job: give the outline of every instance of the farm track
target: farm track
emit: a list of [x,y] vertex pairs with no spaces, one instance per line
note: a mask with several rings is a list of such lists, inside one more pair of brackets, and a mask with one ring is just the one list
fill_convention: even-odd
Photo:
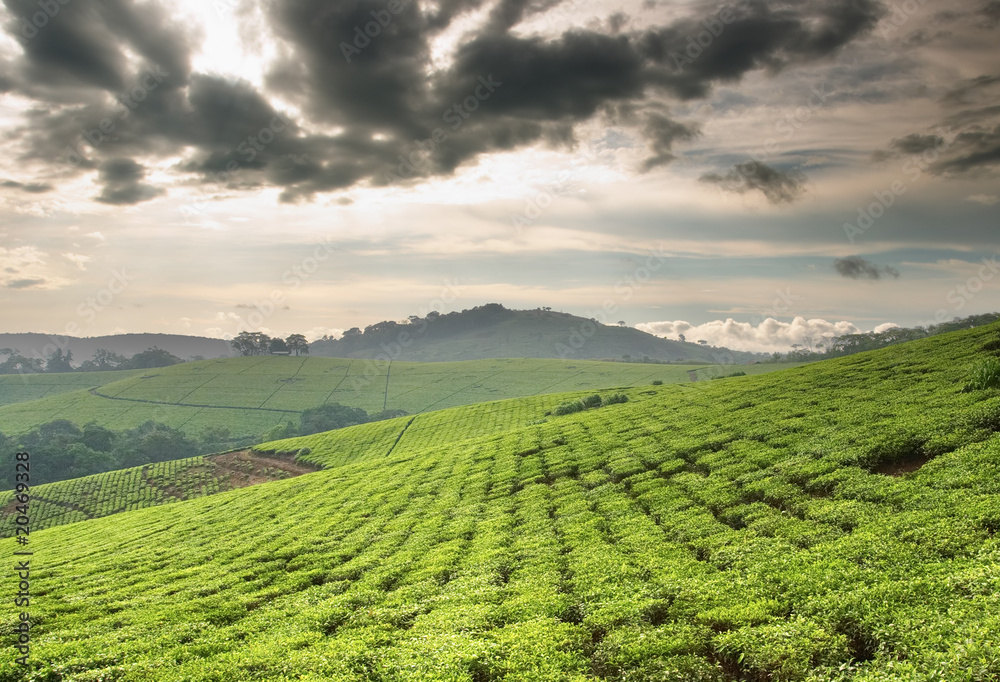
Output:
[[91,389],[89,393],[95,396],[111,400],[115,400],[138,403],[166,405],[170,406],[218,409],[239,410],[260,411],[293,414],[301,414],[302,411],[273,408],[228,406],[202,404],[182,403],[144,399],[136,399],[111,396],[99,393],[96,389]]

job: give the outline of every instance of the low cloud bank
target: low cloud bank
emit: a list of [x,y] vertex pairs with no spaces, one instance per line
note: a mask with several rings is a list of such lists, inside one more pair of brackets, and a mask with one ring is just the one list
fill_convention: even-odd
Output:
[[[637,324],[636,328],[655,335],[675,340],[682,334],[687,342],[707,341],[709,345],[729,348],[733,350],[755,352],[787,352],[796,344],[805,349],[818,350],[820,345],[827,346],[833,337],[863,332],[855,324],[845,321],[833,322],[821,319],[807,319],[797,316],[792,322],[782,322],[769,317],[756,325],[731,319],[719,320],[697,325],[684,321],[660,321]],[[898,325],[888,323],[877,326],[875,331],[881,331]]]

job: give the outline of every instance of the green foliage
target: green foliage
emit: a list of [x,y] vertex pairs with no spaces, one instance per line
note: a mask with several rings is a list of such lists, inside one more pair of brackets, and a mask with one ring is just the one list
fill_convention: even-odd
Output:
[[721,375],[720,376],[712,377],[713,380],[717,379],[721,379],[735,377],[745,376],[748,374],[744,371],[737,371],[732,373]]
[[335,403],[331,403],[303,411],[300,421],[299,435],[308,435],[368,422],[368,414],[362,408],[353,408]]
[[652,382],[652,385],[662,385],[663,383],[663,381],[659,379],[657,379]]
[[[32,532],[31,543],[46,552],[32,583],[40,618],[27,678],[180,680],[494,680],[780,680],[784,681],[993,680],[999,679],[1000,503],[1000,398],[956,391],[994,328],[961,332],[737,382],[701,382],[654,391],[627,388],[628,409],[589,409],[571,418],[532,423],[543,410],[585,399],[594,389],[429,412],[261,445],[288,453],[309,447],[307,458],[328,468],[306,476],[76,523]],[[169,474],[188,481],[162,464],[134,471],[113,506],[131,499],[124,491],[166,489]],[[9,635],[18,610],[10,599],[0,602],[0,627]],[[47,431],[53,439],[73,437],[72,425],[56,424]],[[15,649],[0,650],[0,670],[14,670]],[[75,481],[40,489],[41,504]],[[880,469],[887,460],[906,470]]]
[[993,388],[1000,388],[1000,358],[991,357],[977,362],[972,369],[970,378],[964,389],[966,391],[981,390],[985,390]]
[[[199,453],[201,446],[182,432],[163,424],[148,421],[133,429],[117,432],[93,423],[86,424],[82,429],[69,420],[61,419],[45,423],[28,433],[11,439],[10,448],[31,452],[30,480],[35,484],[41,484],[155,462],[189,457]],[[0,486],[8,489],[14,486],[14,469],[0,469]]]

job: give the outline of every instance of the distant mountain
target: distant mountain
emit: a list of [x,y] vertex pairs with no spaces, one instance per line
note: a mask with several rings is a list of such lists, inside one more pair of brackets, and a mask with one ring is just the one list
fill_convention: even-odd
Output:
[[200,356],[206,359],[235,356],[234,352],[226,340],[203,337],[155,333],[126,334],[81,338],[31,333],[0,333],[0,348],[10,348],[29,358],[45,357],[57,348],[72,351],[74,367],[91,358],[96,350],[103,349],[128,357],[155,346],[185,360],[192,357]]
[[353,358],[377,358],[404,361],[452,361],[503,358],[550,358],[712,363],[747,362],[760,357],[754,354],[707,347],[697,344],[663,339],[631,327],[611,326],[592,320],[546,309],[510,310],[499,304],[492,303],[463,311],[444,314],[431,313],[425,318],[413,318],[407,323],[385,321],[360,329],[348,330],[341,339],[323,339],[310,344],[310,353],[317,356]]

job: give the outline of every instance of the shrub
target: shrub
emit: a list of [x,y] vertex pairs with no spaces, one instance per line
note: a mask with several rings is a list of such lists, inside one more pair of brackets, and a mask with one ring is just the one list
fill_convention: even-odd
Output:
[[657,379],[652,382],[652,385],[662,385],[663,383],[663,381],[659,379]]
[[303,447],[298,450],[297,455],[298,457],[302,457],[310,454],[311,452],[311,448],[307,447]]
[[598,407],[602,404],[602,400],[601,396],[597,394],[592,395],[588,396],[581,401],[584,408]]
[[608,396],[603,399],[603,405],[617,404],[622,403],[628,402],[629,399],[628,396],[622,393],[618,393]]
[[992,388],[1000,388],[1000,359],[996,358],[987,358],[973,367],[969,383],[965,387],[964,392],[975,390],[984,390]]
[[738,371],[729,374],[717,376],[712,379],[721,379],[733,377],[746,376],[746,372],[742,371]]
[[556,415],[565,415],[581,411],[585,408],[582,403],[576,400],[575,402],[563,403],[555,407],[552,414]]

